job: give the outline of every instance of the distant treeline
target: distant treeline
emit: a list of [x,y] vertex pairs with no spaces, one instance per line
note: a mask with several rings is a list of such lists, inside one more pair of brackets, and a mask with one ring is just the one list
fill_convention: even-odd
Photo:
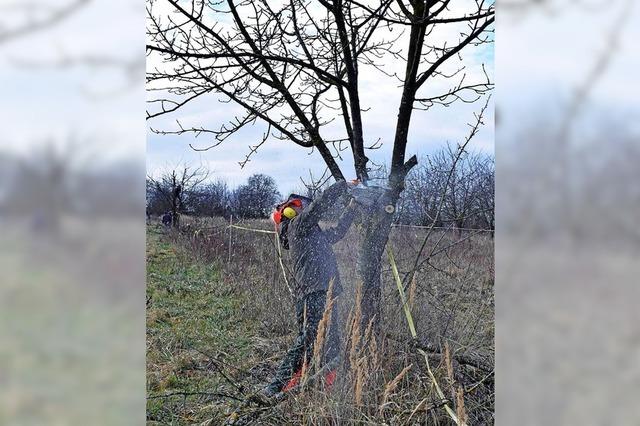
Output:
[[157,179],[147,178],[147,215],[160,215],[168,212],[198,216],[214,216],[250,218],[264,218],[269,216],[275,204],[282,198],[272,177],[261,174],[252,175],[246,183],[234,189],[230,189],[225,181],[219,180],[210,181],[204,169],[193,169],[185,166],[179,170],[170,170]]
[[31,215],[53,218],[63,214],[70,215],[101,216],[122,218],[123,216],[139,218],[144,206],[142,196],[144,171],[136,161],[116,161],[108,163],[99,163],[95,161],[86,161],[73,151],[46,147],[31,151],[28,155],[20,155],[9,153],[0,153],[0,216],[27,217]]
[[[445,148],[430,156],[423,157],[407,178],[406,187],[396,209],[396,223],[418,225],[429,225],[435,220],[437,226],[458,228],[494,229],[494,180],[495,170],[493,157],[487,154],[475,153],[466,153],[456,162],[456,150]],[[275,204],[288,194],[281,194],[273,177],[262,174],[252,175],[245,184],[232,189],[222,180],[212,180],[204,169],[184,166],[180,169],[166,171],[158,178],[147,178],[147,214],[158,216],[168,212],[198,216],[215,216],[245,218],[268,218]],[[382,167],[374,172],[370,185],[383,184],[386,169]],[[319,193],[323,188],[301,188],[296,192],[307,195]]]
[[435,221],[435,226],[444,227],[483,229],[495,230],[495,164],[494,157],[484,153],[465,153],[456,161],[457,154],[454,149],[447,147],[428,157],[423,157],[419,163],[409,174],[406,181],[405,190],[401,195],[397,211],[397,222],[406,224],[429,225]]

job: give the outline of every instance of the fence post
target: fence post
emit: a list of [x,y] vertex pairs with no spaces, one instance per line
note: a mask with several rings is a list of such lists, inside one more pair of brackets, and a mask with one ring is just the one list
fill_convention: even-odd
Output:
[[227,264],[229,265],[231,260],[232,242],[232,233],[233,217],[231,214],[230,216],[229,233],[228,252],[228,260]]

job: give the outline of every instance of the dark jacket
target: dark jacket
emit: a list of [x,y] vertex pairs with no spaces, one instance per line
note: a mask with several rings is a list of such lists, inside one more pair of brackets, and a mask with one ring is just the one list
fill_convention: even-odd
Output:
[[347,208],[338,221],[335,227],[322,230],[318,224],[320,220],[326,219],[326,214],[346,192],[347,186],[345,181],[339,181],[325,191],[296,217],[284,224],[293,266],[295,288],[294,290],[296,298],[300,299],[314,292],[328,290],[329,282],[334,279],[333,294],[338,295],[343,290],[339,278],[337,261],[331,246],[343,238],[350,226],[356,214],[355,208],[351,207]]

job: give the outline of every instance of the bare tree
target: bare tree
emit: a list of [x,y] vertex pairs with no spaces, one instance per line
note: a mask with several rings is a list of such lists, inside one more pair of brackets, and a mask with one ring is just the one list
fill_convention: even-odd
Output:
[[[495,161],[493,157],[486,156],[480,157],[477,165],[476,196],[475,208],[477,213],[475,219],[476,223],[475,227],[487,229],[495,231]],[[491,236],[494,236],[492,231]]]
[[0,12],[2,12],[2,18],[0,18],[0,45],[49,29],[61,23],[67,19],[91,1],[89,0],[69,0],[67,4],[59,5],[51,5],[50,2],[17,2],[5,4],[0,7]]
[[216,180],[216,181],[203,185],[194,197],[192,205],[193,213],[197,216],[208,216],[212,217],[219,216],[227,216],[230,209],[231,196],[230,191],[226,182],[222,180]]
[[465,152],[460,155],[452,147],[448,147],[440,151],[433,157],[434,172],[444,176],[453,169],[451,177],[446,184],[446,189],[441,187],[440,195],[444,198],[442,219],[453,226],[459,233],[466,228],[477,228],[478,218],[485,213],[485,209],[493,211],[493,204],[491,199],[481,199],[485,197],[490,197],[492,189],[483,187],[491,184],[490,181],[483,182],[486,173],[491,174],[491,170],[485,170],[485,163],[490,160],[484,155],[479,153]]
[[159,199],[164,200],[164,204],[171,213],[173,227],[178,228],[180,223],[180,215],[186,211],[186,208],[192,199],[197,197],[199,188],[208,177],[208,172],[201,167],[194,168],[184,164],[182,167],[165,171],[159,178],[147,177],[147,197],[154,196]]
[[[492,156],[482,153],[465,151],[459,154],[458,149],[448,146],[422,159],[407,177],[405,190],[399,202],[397,219],[400,223],[417,224],[427,226],[433,224],[437,227],[451,226],[459,231],[465,228],[482,229],[494,229],[494,161]],[[442,209],[438,208],[442,202]]]
[[69,178],[71,174],[73,157],[69,154],[73,152],[71,148],[66,152],[57,150],[52,146],[48,146],[41,152],[36,152],[29,158],[20,162],[20,178],[21,184],[18,188],[14,188],[14,202],[19,210],[33,212],[33,222],[37,230],[57,237],[61,229],[63,214],[68,211],[70,202]]
[[419,165],[413,169],[407,178],[406,184],[406,188],[402,195],[399,205],[399,220],[404,223],[422,225],[429,225],[435,221],[434,225],[440,227],[443,225],[442,220],[439,216],[436,220],[436,215],[445,184],[446,174],[437,169],[431,158],[427,157],[420,161]]
[[[369,181],[369,160],[366,154],[368,143],[365,137],[360,75],[365,70],[376,69],[400,84],[401,99],[398,107],[390,166],[385,193],[378,200],[379,208],[369,216],[361,228],[362,238],[357,269],[364,288],[363,322],[380,319],[381,281],[381,260],[394,216],[384,206],[395,206],[403,190],[406,176],[417,163],[416,155],[407,158],[406,149],[412,117],[416,109],[427,109],[436,104],[450,105],[456,101],[473,102],[493,86],[486,75],[478,81],[467,82],[461,55],[465,48],[492,42],[491,26],[494,21],[494,3],[481,0],[460,3],[449,0],[383,0],[378,2],[346,0],[291,0],[276,4],[267,0],[247,1],[197,1],[187,4],[172,0],[163,1],[170,8],[158,7],[158,0],[148,2],[148,53],[164,62],[148,72],[149,90],[159,95],[150,100],[149,118],[173,113],[186,105],[210,94],[241,107],[245,113],[216,128],[183,126],[179,121],[177,130],[152,129],[163,134],[211,135],[215,142],[202,150],[218,145],[245,127],[259,123],[265,127],[263,137],[251,149],[242,165],[269,139],[277,139],[318,152],[335,180],[344,180],[344,175],[336,159],[344,149],[352,153],[355,175],[365,184]],[[432,82],[450,82],[448,89],[438,94]],[[397,74],[384,67],[390,63],[400,64],[403,69]],[[444,65],[458,63],[457,70]]]
[[71,136],[62,143],[54,144],[49,140],[44,141],[27,155],[7,154],[11,164],[5,170],[7,180],[2,183],[5,201],[5,212],[23,215],[29,211],[36,229],[51,236],[59,236],[62,227],[63,217],[78,210],[79,177],[87,174],[91,167],[87,160],[93,154],[86,144],[86,139]]
[[242,185],[235,190],[233,196],[233,210],[236,215],[245,218],[267,218],[280,197],[275,181],[272,177],[262,174],[255,174],[250,176],[246,184]]

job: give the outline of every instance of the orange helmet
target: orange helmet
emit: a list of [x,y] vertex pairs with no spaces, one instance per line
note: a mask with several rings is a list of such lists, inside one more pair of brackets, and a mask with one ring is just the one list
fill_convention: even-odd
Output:
[[272,214],[272,218],[273,222],[277,225],[281,223],[284,216],[285,217],[290,219],[292,218],[287,211],[285,214],[286,209],[292,210],[292,208],[302,208],[303,204],[301,199],[291,199],[277,206],[275,211]]
[[282,222],[283,218],[291,219],[296,216],[289,211],[293,210],[295,214],[295,209],[302,209],[312,201],[310,198],[302,196],[295,194],[291,194],[286,201],[276,206],[275,210],[271,216],[272,221],[277,225],[278,225]]

